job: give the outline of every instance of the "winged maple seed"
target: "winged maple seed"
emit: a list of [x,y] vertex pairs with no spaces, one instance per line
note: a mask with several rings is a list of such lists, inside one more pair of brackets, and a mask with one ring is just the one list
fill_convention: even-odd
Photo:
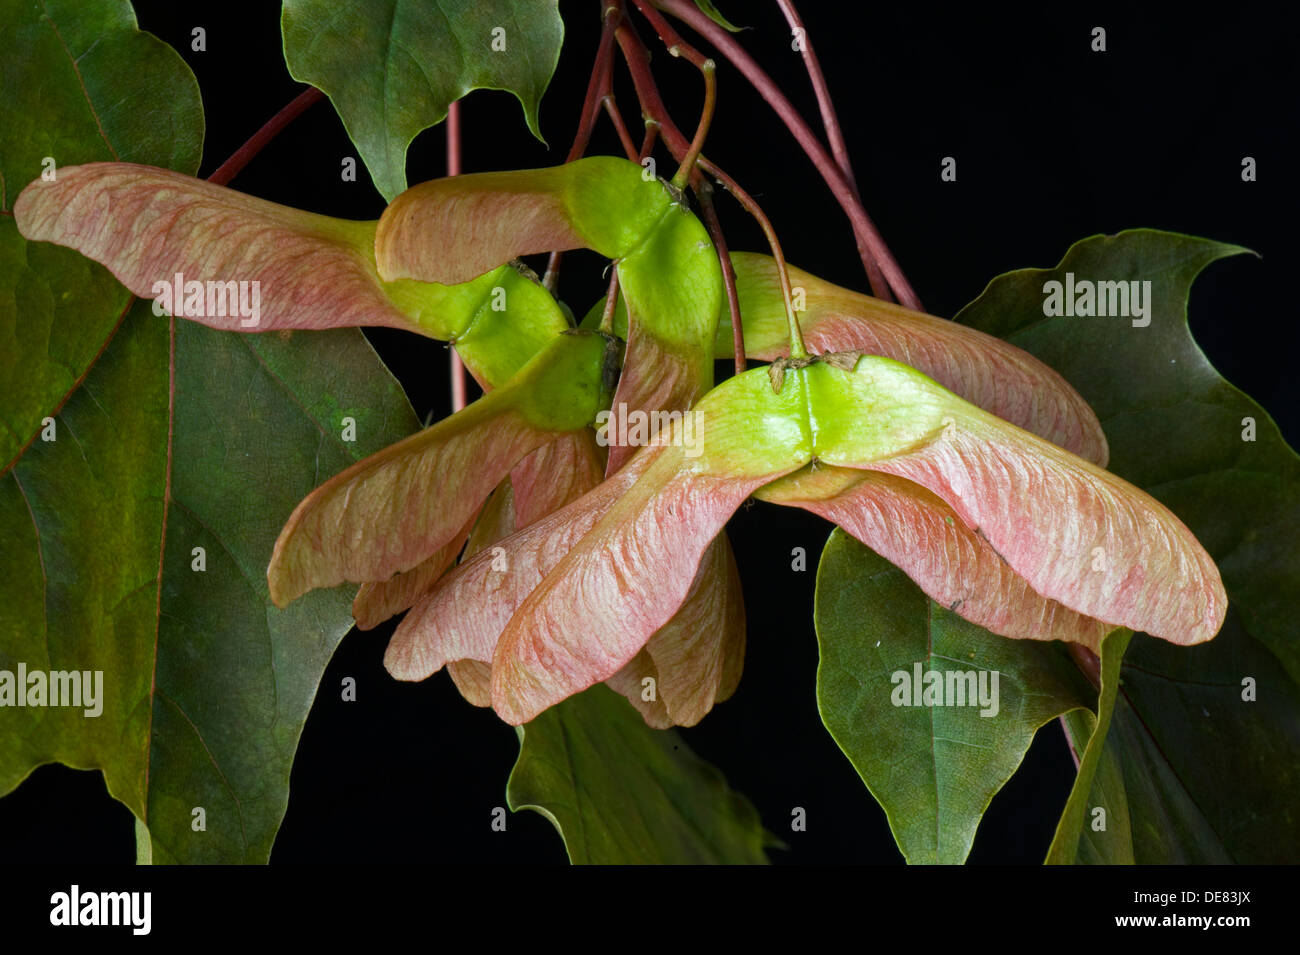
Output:
[[[115,162],[63,168],[56,182],[33,182],[15,202],[15,220],[26,238],[65,244],[100,262],[139,296],[178,273],[198,282],[259,281],[261,324],[250,330],[230,315],[184,315],[236,332],[382,324],[452,341],[487,394],[463,410],[334,476],[294,509],[267,568],[270,597],[281,607],[311,588],[358,583],[353,616],[366,628],[409,608],[384,657],[394,677],[421,680],[446,665],[465,697],[516,724],[602,679],[627,697],[651,725],[692,724],[736,687],[743,657],[744,623],[739,577],[722,527],[748,496],[819,513],[899,565],[929,596],[989,630],[1012,638],[1065,640],[1095,648],[1108,630],[1121,625],[1185,645],[1210,639],[1222,622],[1227,604],[1217,569],[1187,529],[1157,501],[1105,471],[1106,442],[1094,413],[1058,374],[1019,349],[971,329],[844,290],[792,268],[804,304],[804,339],[821,356],[787,358],[785,304],[771,258],[743,253],[733,255],[748,353],[774,363],[712,387],[712,358],[731,354],[716,254],[701,225],[672,192],[624,160],[595,157],[552,169],[473,175],[421,184],[398,197],[377,223],[346,222],[292,210],[164,170]],[[512,260],[527,253],[588,247],[617,262],[618,298],[613,327],[572,329],[554,298]],[[618,446],[602,462],[591,425],[613,402],[633,411],[694,411],[695,437],[689,454],[680,420],[643,449]]]
[[[685,411],[712,387],[712,347],[722,295],[720,270],[713,247],[700,223],[679,205],[680,195],[643,176],[641,167],[621,160],[595,157],[553,169],[465,176],[421,184],[398,197],[380,220],[376,247],[379,270],[386,277],[438,282],[464,281],[492,263],[533,252],[586,246],[616,260],[617,278],[632,319],[622,330],[627,345],[612,404],[630,411]],[[736,688],[743,660],[745,623],[738,571],[725,534],[714,537],[687,599],[647,640],[644,648],[606,681],[638,708],[651,726],[692,725]],[[534,507],[521,509],[521,492],[556,478],[532,458],[510,476],[515,496],[515,526],[521,528],[570,502],[569,495],[533,494]],[[490,702],[484,658],[467,656],[445,660],[466,697],[485,705]],[[398,641],[428,617],[429,598],[418,599],[393,640]],[[610,445],[604,473],[615,473],[635,449],[619,443]],[[571,481],[568,487],[575,497],[599,483],[588,467],[578,467],[587,482]],[[596,452],[590,430],[582,437],[570,436],[569,446],[588,449],[579,455],[585,462]],[[468,232],[475,236],[468,261],[458,241]],[[676,282],[663,282],[664,274],[675,274]],[[645,693],[647,679],[656,691]]]
[[1096,649],[1107,630],[1124,625],[1183,645],[1209,640],[1227,612],[1225,595],[1214,564],[1180,521],[1153,498],[1075,455],[981,411],[907,366],[875,356],[861,358],[851,373],[820,362],[787,371],[782,391],[774,393],[765,369],[755,369],[715,387],[696,407],[704,452],[688,458],[676,432],[638,453],[624,469],[563,509],[500,542],[512,572],[497,574],[482,553],[440,580],[395,636],[384,662],[397,677],[419,680],[454,658],[491,661],[493,706],[507,722],[523,723],[547,707],[622,669],[691,592],[705,549],[738,506],[751,494],[821,513],[899,564],[930,596],[992,631],[1015,638],[1068,640]]
[[[610,377],[611,345],[560,339],[569,326],[557,304],[528,272],[494,264],[543,248],[586,244],[619,259],[620,275],[639,315],[671,315],[656,325],[657,337],[634,330],[627,352],[658,368],[652,376],[614,375],[625,407],[687,407],[713,383],[710,350],[720,295],[716,257],[699,222],[674,207],[677,198],[631,163],[597,157],[554,170],[464,177],[409,190],[375,223],[355,223],[302,213],[162,169],[115,162],[64,168],[57,183],[35,182],[19,200],[18,222],[29,238],[61,242],[101,262],[138,295],[177,272],[198,282],[251,277],[266,290],[260,330],[382,324],[451,340],[484,390],[504,386],[460,415],[361,462],[323,485],[296,509],[276,545],[267,578],[272,598],[282,606],[310,588],[348,580],[363,582],[352,607],[359,626],[367,629],[408,608],[456,560],[472,530],[485,527],[479,506],[504,472],[515,489],[512,526],[521,526],[588,489],[600,479],[591,432],[581,439],[570,429],[595,419],[592,401]],[[716,573],[682,614],[682,625],[668,626],[613,684],[656,726],[694,722],[737,683],[744,644],[743,604],[729,543],[719,537]],[[503,217],[485,214],[493,204],[528,215],[528,202],[572,213],[576,225],[558,230],[536,213],[541,239],[517,222],[466,245],[461,227],[488,230]],[[652,279],[665,260],[695,279],[685,295]],[[250,331],[224,315],[193,313],[184,316],[225,330]],[[470,665],[458,669],[457,684],[476,703]],[[649,675],[662,687],[655,699],[645,700],[641,681]],[[434,257],[422,264],[400,253],[418,247]],[[434,282],[405,278],[413,265]],[[606,214],[620,200],[628,210],[623,216]],[[628,452],[611,448],[610,469]]]

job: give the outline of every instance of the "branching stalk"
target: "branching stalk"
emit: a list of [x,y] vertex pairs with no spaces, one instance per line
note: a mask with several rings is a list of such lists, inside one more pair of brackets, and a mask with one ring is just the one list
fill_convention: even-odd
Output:
[[[647,126],[647,142],[655,131],[662,137],[674,157],[684,158],[691,147],[668,113],[649,68],[649,56],[635,29],[626,21],[618,31],[617,38],[633,81]],[[746,369],[746,357],[734,269],[723,232],[712,202],[712,186],[699,174],[698,163],[691,173],[693,188],[700,202],[703,219],[719,257],[733,330],[734,365],[737,375]],[[661,17],[657,18],[665,30],[660,35],[684,48],[688,47]],[[704,60],[692,47],[690,55]],[[802,348],[801,334],[793,340]],[[784,256],[779,259],[784,274]]]
[[660,95],[649,66],[649,54],[634,27],[624,18],[618,25],[615,33],[618,44],[632,79],[645,121],[658,124],[662,138],[674,157],[684,157],[690,148],[690,143],[670,117]]
[[716,64],[682,39],[669,22],[646,0],[632,0],[637,8],[648,20],[672,56],[685,58],[700,70],[705,84],[705,100],[696,133],[671,182],[679,191],[685,188],[697,158],[702,150],[716,106]]
[[680,190],[685,188],[700,154],[711,123],[716,103],[716,68],[712,59],[705,59],[700,67],[705,83],[705,99],[695,136],[671,181],[674,187]]
[[[604,102],[606,110],[610,108],[605,100],[611,89],[615,29],[623,16],[621,6],[613,0],[605,0],[602,7],[602,31],[574,139],[565,161],[571,162],[581,157],[589,144],[596,117]],[[551,293],[555,293],[562,256],[562,251],[555,251],[550,254],[541,284]]]
[[604,99],[611,91],[611,84],[614,43],[614,31],[622,17],[621,7],[607,0],[602,9],[602,30],[578,125],[573,142],[565,161],[572,162],[583,155],[589,143],[595,121]]
[[653,0],[656,6],[684,22],[706,39],[735,65],[776,112],[817,168],[851,221],[858,241],[860,252],[874,295],[892,301],[891,287],[901,303],[911,308],[921,309],[921,303],[855,193],[854,189],[821,143],[776,84],[730,35],[707,16],[690,0]]

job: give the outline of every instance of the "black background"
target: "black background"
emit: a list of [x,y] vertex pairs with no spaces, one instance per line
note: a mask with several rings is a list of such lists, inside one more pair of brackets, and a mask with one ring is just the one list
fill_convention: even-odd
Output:
[[[1054,265],[1074,240],[1146,225],[1242,244],[1262,254],[1214,263],[1193,287],[1190,308],[1193,331],[1217,368],[1268,408],[1293,446],[1300,430],[1293,373],[1300,336],[1286,295],[1295,259],[1293,157],[1296,142],[1294,33],[1247,4],[1216,8],[1212,22],[1182,8],[1177,17],[1137,7],[1078,14],[1040,4],[1031,16],[982,9],[956,14],[926,6],[807,0],[800,7],[839,110],[864,203],[931,313],[951,316],[1002,271]],[[289,806],[272,862],[563,862],[562,843],[541,815],[511,814],[505,834],[488,827],[518,749],[513,729],[462,701],[444,673],[418,686],[391,681],[380,663],[391,627],[347,636],[326,673],[295,761]],[[761,504],[745,508],[729,526],[745,585],[750,645],[741,690],[683,736],[759,807],[765,823],[790,846],[771,857],[785,863],[899,863],[883,814],[821,725],[814,698],[817,651],[811,616],[816,557],[830,526],[802,513]],[[207,119],[205,176],[303,88],[288,76],[280,48],[278,5],[138,0],[139,23],[177,48],[199,78]],[[719,57],[719,108],[706,151],[754,194],[772,218],[791,262],[848,287],[867,288],[848,224],[811,165],[756,93]],[[108,797],[99,774],[44,766],[0,805],[6,855],[55,862],[128,862],[135,857],[130,812]],[[566,42],[540,117],[549,148],[529,136],[516,100],[506,93],[478,91],[462,103],[465,172],[549,165],[563,160],[573,133],[599,30],[597,0],[563,0]],[[295,207],[348,218],[377,218],[384,204],[358,160],[358,182],[341,182],[340,159],[357,155],[330,104],[321,102],[287,129],[232,182],[234,188]],[[1038,863],[1043,857],[1074,772],[1059,729],[1052,723],[1041,731],[1018,774],[991,803],[970,856],[975,863]],[[724,12],[750,28],[739,37],[815,127],[817,106],[775,3],[724,3]],[[405,386],[419,415],[449,413],[447,355],[439,344],[380,329],[369,337]],[[666,56],[646,24],[637,18],[669,109],[688,134],[699,112],[700,80],[689,64]],[[585,252],[567,255],[559,292],[579,314],[603,292],[602,261]],[[412,184],[445,173],[442,127],[418,136],[407,160]],[[765,251],[760,232],[724,195],[718,203],[732,248]],[[639,129],[634,94],[620,64],[616,91],[634,135]],[[607,122],[601,121],[589,152],[622,154]],[[798,545],[811,554],[808,572],[792,573],[789,554]],[[358,702],[342,703],[338,687],[346,675],[357,679]],[[940,158],[957,158],[957,183],[939,181]],[[808,810],[807,832],[788,831],[793,806]],[[1241,157],[1257,158],[1258,182],[1241,182]],[[1106,27],[1108,52],[1090,51],[1092,27]],[[206,52],[189,47],[194,26],[206,29]]]

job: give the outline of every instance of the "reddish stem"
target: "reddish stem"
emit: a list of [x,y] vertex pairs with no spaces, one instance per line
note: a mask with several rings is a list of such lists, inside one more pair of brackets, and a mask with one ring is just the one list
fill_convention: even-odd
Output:
[[782,290],[790,336],[791,358],[804,358],[807,354],[798,320],[793,309],[792,290],[784,254],[773,226],[756,201],[726,173],[704,157],[700,155],[698,165],[717,180],[734,196],[759,224],[769,242],[777,268]]
[[838,166],[856,195],[860,197],[839,122],[826,81],[806,28],[792,0],[776,0],[793,32],[797,31],[801,41],[801,54],[814,90],[831,150]]
[[617,6],[608,3],[602,8],[603,21],[602,30],[575,137],[565,161],[571,162],[582,156],[588,146],[596,118],[606,95],[610,93],[613,61],[614,31],[623,13]]
[[658,137],[660,127],[658,122],[652,121],[646,123],[646,129],[642,145],[638,153],[638,162],[642,161],[649,156]]
[[692,0],[654,0],[657,6],[691,26],[732,62],[776,112],[817,168],[853,224],[863,262],[874,294],[883,299],[890,299],[890,287],[896,293],[900,302],[911,308],[920,309],[921,303],[871,220],[858,200],[853,188],[813,132],[773,81],[729,34],[696,7]]
[[620,141],[629,160],[635,161],[641,156],[617,107],[612,94],[607,94],[602,100],[607,113],[618,134]]
[[[668,114],[649,68],[649,55],[631,23],[622,26],[618,34],[618,41],[634,83],[647,127],[647,139],[641,156],[648,155],[648,147],[656,134],[662,135],[672,154],[681,161],[692,147]],[[733,350],[735,374],[742,373],[746,367],[746,357],[734,269],[724,235],[712,201],[712,187],[699,173],[698,167],[691,170],[693,188],[699,200],[704,221],[719,257],[733,330]],[[781,273],[785,274],[783,262],[779,258]],[[669,32],[668,37],[676,37],[675,33]]]
[[1080,756],[1076,748],[1068,727],[1065,716],[1063,715],[1057,718],[1063,733],[1070,754],[1077,773],[1080,768],[1081,762]]
[[453,177],[461,174],[461,139],[460,106],[459,101],[455,101],[449,104],[446,119],[446,135],[447,177]]
[[672,181],[679,190],[685,187],[691,172],[700,153],[713,117],[716,101],[716,66],[713,60],[706,57],[683,39],[660,13],[646,0],[632,0],[636,7],[648,20],[671,55],[684,57],[701,72],[705,85],[705,100],[696,133]]
[[1067,643],[1067,651],[1073,661],[1098,692],[1101,690],[1101,668],[1099,656],[1089,648],[1077,643]]
[[[690,142],[672,120],[663,102],[649,67],[649,54],[635,29],[630,22],[623,20],[616,29],[616,38],[634,84],[644,121],[658,125],[659,132],[670,152],[679,161],[684,158],[690,148]],[[697,169],[692,169],[692,185],[697,185],[703,180]],[[617,3],[622,0],[611,0]]]
[[747,368],[742,320],[739,305],[734,266],[730,258],[729,251],[712,199],[712,186],[704,182],[694,190],[700,205],[704,223],[717,252],[722,273],[732,329],[734,364],[734,374],[741,375]]
[[611,268],[606,300],[599,329],[603,333],[607,335],[613,335],[614,321],[619,288],[618,273],[617,268]]
[[284,128],[312,105],[324,98],[324,93],[313,87],[300,94],[263,125],[255,134],[208,177],[209,182],[219,185],[226,185]]
[[[602,6],[602,31],[574,139],[565,161],[572,162],[583,155],[589,143],[597,114],[611,89],[615,29],[622,16],[622,9],[612,0],[605,0]],[[553,251],[548,258],[547,266],[541,284],[554,295],[563,253],[559,251]]]
[[684,189],[689,182],[697,160],[701,152],[711,124],[716,104],[716,81],[715,77],[716,67],[713,61],[706,59],[701,67],[701,71],[705,85],[705,99],[695,135],[685,156],[681,161],[679,168],[672,178],[672,184],[679,189]]
[[[446,129],[447,177],[459,176],[461,170],[461,147],[460,108],[459,101],[454,101],[449,105],[446,120]],[[464,365],[454,346],[449,350],[452,402],[453,412],[459,411],[467,405],[467,385]]]
[[672,56],[683,56],[699,69],[703,68],[706,57],[683,39],[657,9],[646,0],[632,0],[638,11],[644,15]]

